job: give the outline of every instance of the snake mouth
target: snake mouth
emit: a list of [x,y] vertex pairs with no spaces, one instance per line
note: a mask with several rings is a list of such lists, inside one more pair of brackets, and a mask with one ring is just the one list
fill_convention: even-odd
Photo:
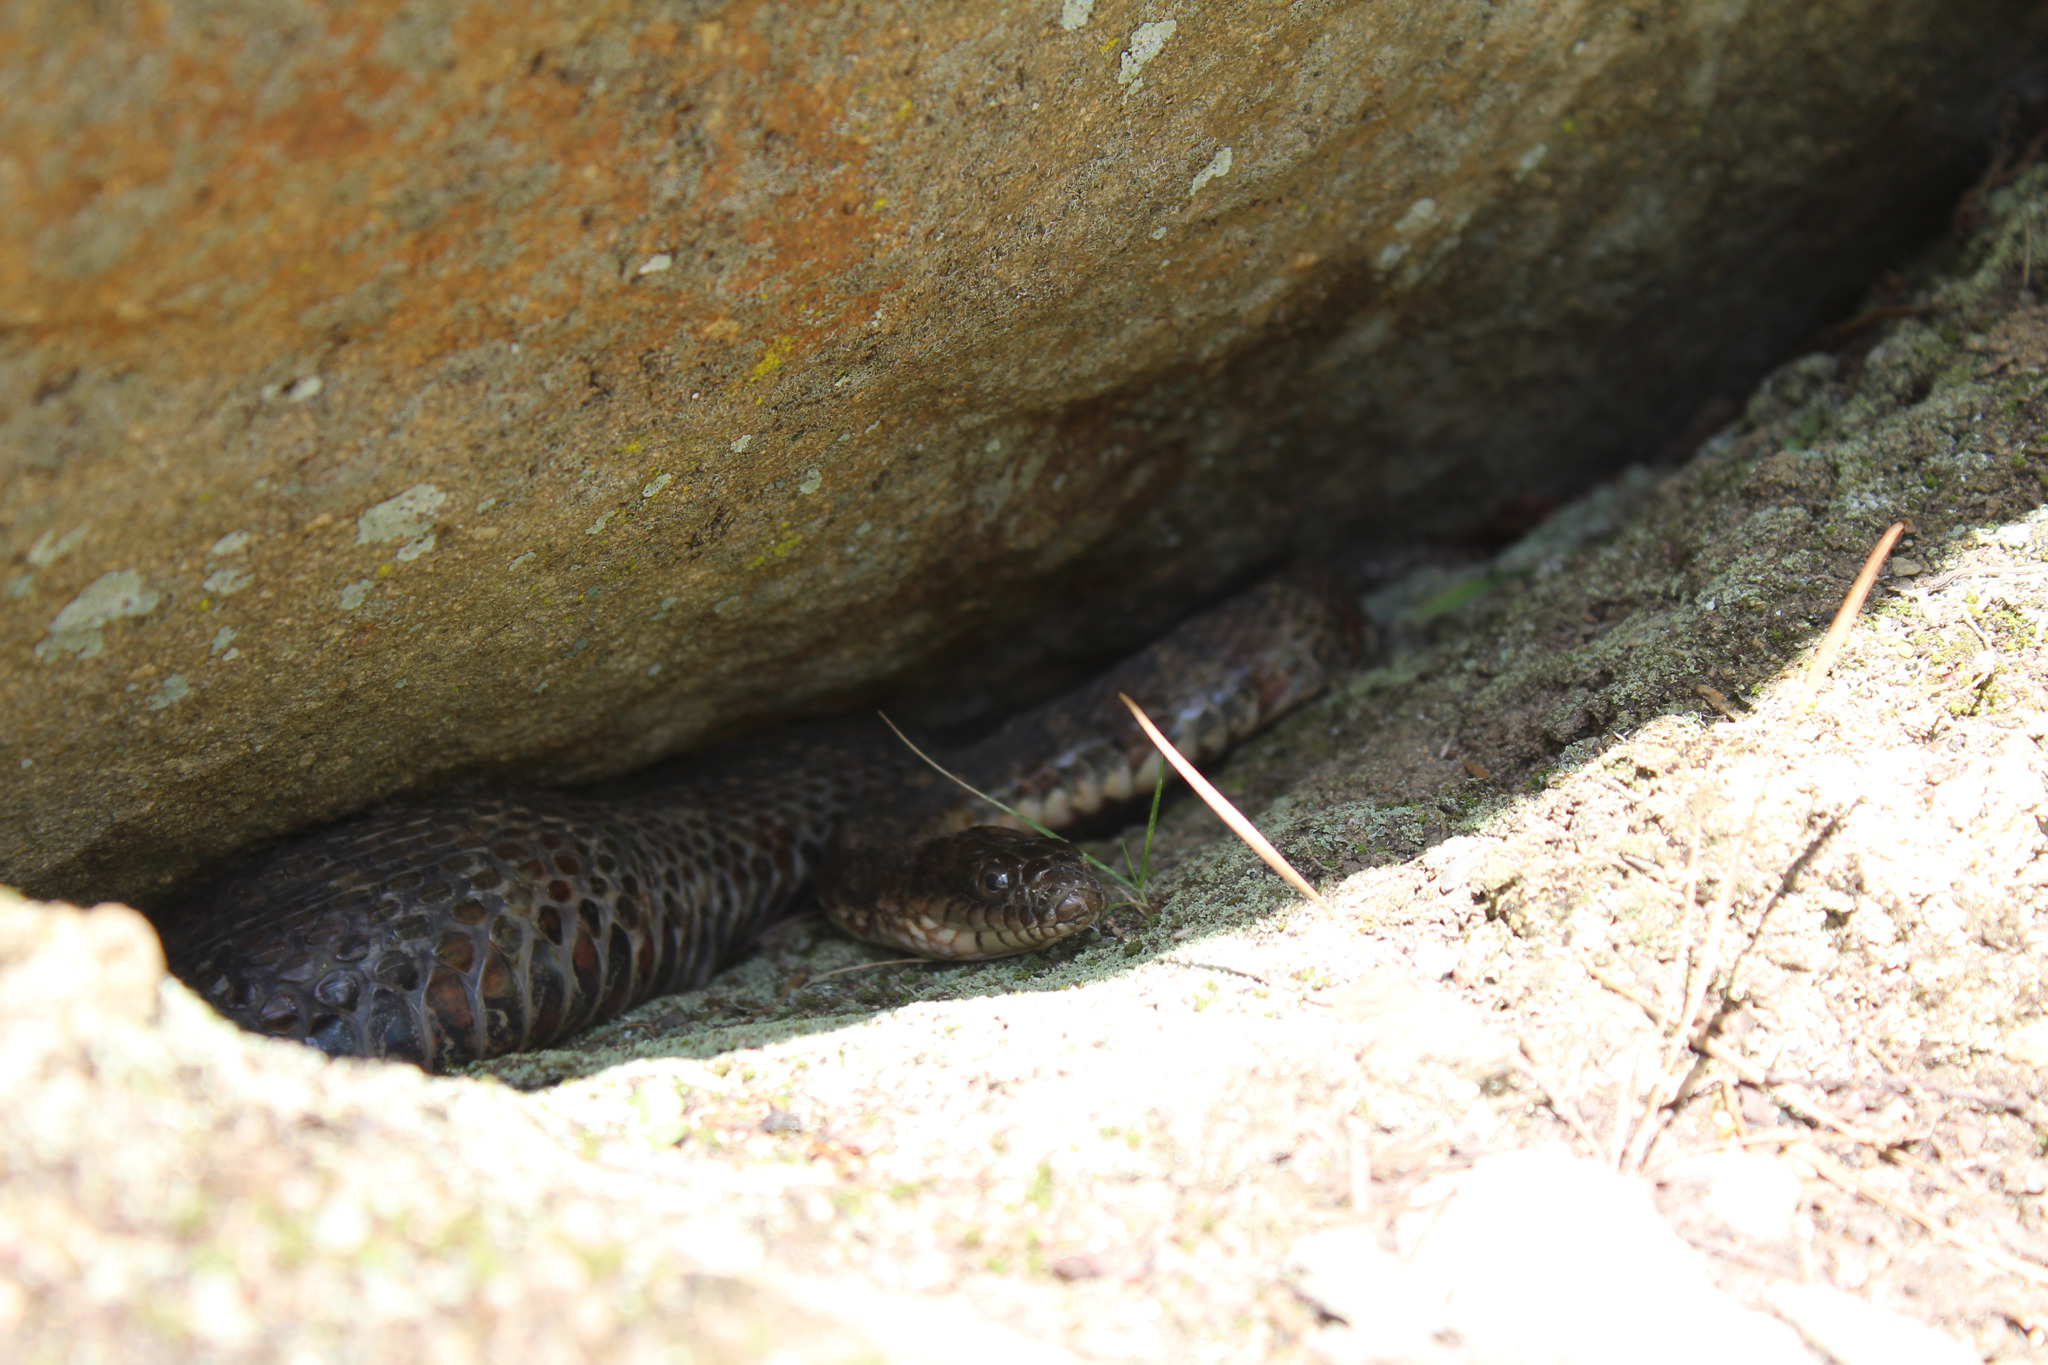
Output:
[[946,922],[921,913],[907,931],[921,943],[915,950],[934,958],[950,960],[980,960],[1002,957],[1041,948],[1094,925],[1102,910],[1105,897],[1091,876],[1085,884],[1033,905],[1027,914],[1013,916],[1008,924]]

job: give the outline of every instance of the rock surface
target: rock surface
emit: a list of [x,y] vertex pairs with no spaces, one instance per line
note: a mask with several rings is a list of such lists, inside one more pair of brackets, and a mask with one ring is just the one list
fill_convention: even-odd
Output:
[[[1041,957],[959,966],[910,965],[798,923],[702,991],[651,1003],[569,1047],[434,1081],[235,1034],[169,981],[136,916],[0,902],[0,1334],[0,1354],[27,1360],[617,1360],[738,1358],[1286,1362],[1372,1358],[1449,1365],[1508,1359],[1556,1315],[1525,1292],[1586,1257],[1655,1256],[1678,1347],[1715,1359],[2048,1361],[2048,1018],[2048,455],[2048,310],[2027,294],[2029,224],[2048,223],[2048,172],[1986,200],[1989,224],[1952,277],[1931,279],[1890,322],[1774,373],[1738,422],[1674,474],[1620,480],[1489,562],[1422,574],[1383,597],[1409,648],[1256,743],[1217,777],[1331,900],[1313,909],[1185,805],[1166,817],[1159,914]],[[1899,515],[1916,523],[1810,710],[1798,695],[1805,654],[1881,529]],[[1422,1285],[1439,1298],[1408,1338],[1332,1326],[1302,1290],[1351,1308]],[[1694,983],[1723,1048],[1674,1111],[1659,1106],[1695,1062],[1666,1021]],[[1300,1275],[1304,1239],[1338,1233],[1355,1273],[1318,1287]],[[1573,1302],[1625,1328],[1644,1304],[1597,1293],[1614,1271],[1570,1285]],[[1551,1358],[1588,1359],[1615,1335],[1590,1331]]]
[[1020,1365],[1057,1365],[1063,1354],[928,1304],[858,1303],[839,1286],[761,1276],[760,1244],[713,1208],[646,1199],[555,1144],[502,1093],[429,1080],[403,1068],[335,1068],[240,1035],[164,974],[153,932],[127,907],[41,907],[0,895],[0,1340],[10,1361],[262,1360],[339,1361],[564,1359],[836,1362],[957,1359],[961,1349]]
[[1084,0],[830,7],[619,2],[565,9],[549,3],[13,7],[0,22],[0,512],[10,566],[0,585],[0,879],[75,898],[135,897],[248,840],[471,772],[560,780],[620,771],[747,720],[841,702],[950,650],[973,650],[974,685],[999,695],[1036,687],[1028,661],[1100,654],[1294,545],[1325,545],[1343,526],[1410,535],[1468,525],[1515,492],[1551,492],[1679,430],[1894,254],[1988,126],[1987,82],[2041,47],[2039,7],[2010,0],[1845,0],[1808,4],[1160,6]]
[[1347,1325],[1316,1338],[1317,1353],[1334,1365],[1366,1365],[1383,1361],[1470,1360],[1496,1365],[1634,1365],[1655,1340],[1660,1359],[1699,1365],[1737,1358],[1763,1365],[1809,1365],[1812,1359],[1787,1324],[1743,1307],[1711,1284],[1705,1261],[1661,1220],[1644,1188],[1598,1165],[1554,1149],[1499,1153],[1415,1190],[1397,1226],[1400,1254],[1383,1251],[1373,1230],[1338,1228],[1303,1240],[1290,1255],[1291,1269],[1303,1295]]

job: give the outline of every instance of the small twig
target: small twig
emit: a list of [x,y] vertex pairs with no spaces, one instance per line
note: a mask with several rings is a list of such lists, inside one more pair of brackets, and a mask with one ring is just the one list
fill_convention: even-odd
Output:
[[[1674,1089],[1671,1097],[1664,1106],[1667,1116],[1664,1126],[1668,1127],[1677,1110],[1695,1093],[1695,1088],[1704,1076],[1709,1064],[1709,1057],[1703,1052],[1692,1050],[1692,1064]],[[1736,1012],[1738,1007],[1724,996],[1714,1015],[1699,1031],[1700,1036],[1711,1037],[1717,1034],[1727,1019]],[[1645,1146],[1641,1160],[1647,1161],[1649,1147]]]
[[1925,584],[1917,585],[1916,594],[1923,595],[1938,591],[1958,579],[1978,577],[2031,578],[2048,576],[2048,565],[1992,566],[1965,566],[1949,570],[1928,580]]
[[1909,1085],[1945,1098],[2025,1119],[2030,1117],[2031,1111],[2025,1103],[2000,1096],[1983,1094],[1933,1081],[1915,1080],[1908,1082],[1896,1077],[1828,1077],[1794,1076],[1772,1072],[1765,1076],[1769,1085],[1792,1084],[1829,1092],[1852,1090],[1868,1085],[1876,1085],[1893,1093],[1906,1093]]
[[1703,822],[1699,811],[1695,805],[1690,823],[1684,881],[1680,900],[1687,909],[1688,914],[1697,897],[1700,874],[1700,855],[1704,840]]
[[1748,1126],[1741,1112],[1738,1092],[1735,1082],[1725,1076],[1719,1078],[1722,1105],[1738,1138],[1748,1137]]
[[1662,878],[1664,870],[1661,865],[1650,860],[1630,853],[1623,852],[1609,856],[1621,863],[1627,869],[1631,869],[1650,878],[1666,890],[1677,890]]
[[[1802,1130],[1797,1132],[1745,1132],[1718,1139],[1717,1150],[1769,1146],[1785,1149],[1811,1144],[1831,1144],[1875,1149],[1883,1156],[1896,1140],[1878,1135],[1846,1135]],[[1697,1150],[1690,1152],[1681,1152],[1664,1161],[1646,1167],[1641,1174],[1652,1175],[1698,1154]]]
[[1821,350],[1834,351],[1850,338],[1874,325],[1887,321],[1942,311],[1940,304],[1901,304],[1880,307],[1826,329],[1821,335]]
[[[1711,1037],[1731,1009],[1726,996],[1731,977],[1722,982],[1723,1002],[1710,1022],[1699,1022],[1709,988],[1720,973],[1717,962],[1759,811],[1768,787],[1767,779],[1758,789],[1722,887],[1706,911],[1697,953],[1689,944],[1680,985],[1680,1007],[1668,1028],[1670,1053],[1648,1093],[1642,1110],[1617,1157],[1617,1170],[1639,1170],[1704,1071],[1705,1059],[1696,1046],[1697,1039]],[[1697,890],[1696,856],[1689,861],[1687,905]],[[1695,853],[1700,838],[1696,828]]]
[[902,958],[855,964],[819,974],[800,984],[799,989],[803,989],[822,981],[840,975],[895,965],[927,964],[928,959],[918,958]]
[[1599,1151],[1599,1144],[1574,1109],[1568,1108],[1526,1039],[1518,1037],[1517,1042],[1523,1061],[1522,1068],[1536,1084],[1548,1107],[1580,1140],[1589,1154]]
[[1631,1121],[1638,1099],[1642,1092],[1642,1073],[1647,1044],[1639,1041],[1634,1049],[1624,1088],[1616,1103],[1612,1136],[1613,1144],[1608,1163],[1611,1169],[1620,1172],[1627,1170],[1626,1162],[1636,1136],[1655,1108],[1653,1101],[1645,1102],[1640,1117]]
[[1585,955],[1581,954],[1578,958],[1583,969],[1607,990],[1636,1005],[1652,1023],[1662,1029],[1665,1021],[1665,1014],[1652,999],[1632,986],[1611,976]]
[[1829,1129],[1836,1134],[1868,1145],[1883,1146],[1893,1145],[1893,1139],[1852,1128],[1817,1106],[1809,1104],[1784,1091],[1783,1086],[1800,1082],[1784,1079],[1774,1081],[1751,1061],[1715,1039],[1700,1039],[1699,1049],[1710,1057],[1727,1065],[1744,1081],[1769,1094],[1774,1101],[1789,1111]]
[[1980,641],[1985,651],[1993,651],[1994,648],[1987,635],[1971,616],[1966,613],[1958,617],[1963,623]]
[[[1605,773],[1594,772],[1583,774],[1585,779],[1610,791],[1631,805],[1639,803],[1642,798],[1641,794],[1631,790],[1614,778]],[[1608,733],[1620,742],[1626,743],[1627,736],[1615,735],[1611,729]]]
[[1877,1135],[1849,1135],[1803,1131],[1795,1133],[1753,1133],[1721,1140],[1724,1146],[1769,1146],[1790,1147],[1811,1143],[1830,1143],[1873,1148],[1881,1151],[1893,1145],[1894,1139]]
[[1874,1042],[1866,1037],[1858,1040],[1866,1051],[1876,1060],[1885,1071],[1898,1080],[1910,1086],[1914,1084],[1910,1077]]
[[1886,530],[1870,553],[1834,618],[1809,668],[1801,690],[1798,707],[1801,711],[1811,710],[1815,703],[1819,686],[1829,670],[1875,581],[1880,569],[1907,525],[1902,521],[1893,524]]
[[2048,1286],[2048,1267],[2018,1258],[1952,1231],[1914,1203],[1895,1197],[1873,1185],[1810,1144],[1797,1144],[1787,1150],[1811,1168],[1819,1177],[1918,1225],[1939,1240],[1991,1265],[2040,1285]]
[[[1768,1094],[1783,1108],[1846,1137],[1855,1137],[1880,1146],[1889,1144],[1890,1140],[1849,1128],[1824,1110],[1783,1092],[1780,1086],[1805,1083],[1802,1079],[1771,1076],[1751,1061],[1713,1037],[1698,1037],[1691,1043],[1695,1049],[1730,1067],[1741,1080]],[[1637,1005],[1656,1026],[1665,1027],[1666,1017],[1653,1001],[1630,986],[1613,978],[1588,958],[1581,956],[1580,965],[1603,987]]]
[[1689,1231],[1680,1231],[1679,1236],[1692,1247],[1708,1255],[1735,1262],[1776,1279],[1784,1276],[1786,1268],[1783,1264],[1775,1264],[1732,1243],[1723,1240],[1706,1237]]
[[1286,984],[1278,985],[1264,977],[1248,971],[1219,964],[1192,962],[1168,956],[1163,956],[1157,960],[1162,964],[1194,971],[1204,971],[1233,976],[1249,980],[1269,990],[1292,990]]
[[[1911,1157],[1899,1149],[1899,1140],[1875,1135],[1844,1135],[1806,1130],[1795,1133],[1745,1133],[1721,1139],[1717,1150],[1766,1146],[1774,1146],[1789,1154],[1804,1156],[1803,1149],[1819,1143],[1874,1149],[1880,1158],[1921,1174],[1950,1178],[1951,1172]],[[1651,1175],[1696,1154],[1688,1152],[1646,1168],[1641,1174]]]
[[1768,788],[1768,779],[1760,782],[1728,870],[1726,879],[1709,910],[1705,927],[1706,937],[1698,962],[1703,968],[1689,985],[1684,1011],[1673,1034],[1674,1039],[1683,1038],[1692,1033],[1698,1022],[1709,984],[1716,973],[1713,960],[1717,956],[1755,829],[1757,818]]
[[907,958],[856,964],[812,976],[800,971],[773,1001],[749,1013],[748,1019],[758,1019],[783,1006],[797,994],[813,985],[834,976],[893,965],[926,963],[929,959]]
[[1941,1084],[1937,1082],[1917,1082],[1929,1091],[1944,1098],[2017,1117],[2031,1122],[2031,1110],[2024,1102],[1993,1095],[1987,1095]]
[[1786,869],[1759,912],[1757,921],[1747,940],[1728,967],[1725,989],[1731,991],[1735,988],[1736,974],[1745,959],[1760,940],[1772,911],[1790,891],[1801,874],[1824,845],[1839,828],[1843,820],[1858,807],[1863,799],[1859,796],[1847,812],[1830,817],[1828,821]]
[[1153,743],[1218,817],[1269,866],[1311,902],[1321,908],[1329,908],[1326,899],[1300,875],[1287,860],[1226,797],[1204,778],[1159,729],[1139,705],[1125,693],[1119,695]]
[[1624,872],[1640,875],[1658,891],[1684,904],[1680,891],[1661,880],[1654,872],[1654,865],[1638,859],[1610,854],[1605,856],[1605,861]]
[[[1885,1153],[1887,1159],[1920,1171],[1924,1175],[1952,1185],[1959,1177],[1945,1165],[1948,1159],[1934,1135],[1935,1126],[1945,1114],[1927,1122],[1919,1133],[1905,1138]],[[1895,1089],[1902,1089],[1917,1103],[1936,1108],[1928,1092],[1872,1040],[1866,1037],[1859,1040],[1864,1048],[1896,1082]],[[1934,1148],[1938,1164],[1930,1164],[1902,1150],[1907,1142],[1925,1141]]]
[[1293,986],[1285,982],[1275,982],[1250,972],[1214,963],[1203,963],[1179,959],[1171,956],[1164,956],[1156,960],[1161,964],[1190,971],[1207,972],[1238,977],[1254,982],[1267,991],[1278,991],[1292,996],[1297,1004],[1330,1009],[1336,1008],[1328,1002],[1316,999],[1310,991]]

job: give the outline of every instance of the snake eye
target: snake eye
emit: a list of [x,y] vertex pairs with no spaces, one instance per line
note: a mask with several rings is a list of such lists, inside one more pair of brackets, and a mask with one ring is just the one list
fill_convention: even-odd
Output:
[[981,880],[983,890],[993,894],[1000,894],[1008,891],[1011,885],[1011,875],[1006,869],[995,867],[984,871]]

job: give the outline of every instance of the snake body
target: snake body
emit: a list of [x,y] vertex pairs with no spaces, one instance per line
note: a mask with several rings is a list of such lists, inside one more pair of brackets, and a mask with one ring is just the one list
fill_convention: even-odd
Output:
[[[161,918],[173,970],[239,1025],[341,1055],[405,1059],[431,1071],[556,1042],[653,996],[697,987],[812,888],[829,920],[857,937],[936,958],[976,959],[1030,950],[1091,926],[1107,899],[1073,846],[1032,834],[927,769],[876,721],[796,726],[603,788],[483,796],[461,793],[382,811],[292,839],[184,899]],[[1115,695],[1133,695],[1192,758],[1210,758],[1320,690],[1360,650],[1364,624],[1336,587],[1307,575],[1277,578],[1188,623],[1087,686],[1014,719],[986,740],[940,757],[950,771],[1025,816],[1057,830],[1152,789],[1159,760]]]

